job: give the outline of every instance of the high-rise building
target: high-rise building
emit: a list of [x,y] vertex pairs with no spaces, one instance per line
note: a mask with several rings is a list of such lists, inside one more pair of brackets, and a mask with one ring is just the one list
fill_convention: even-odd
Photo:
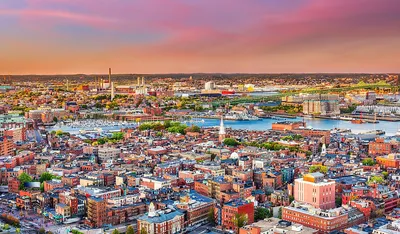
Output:
[[214,90],[215,88],[215,83],[211,81],[207,82],[205,84],[205,90]]
[[339,104],[338,101],[334,100],[307,100],[303,102],[303,113],[306,114],[311,114],[330,115],[336,115],[340,114]]
[[316,208],[323,209],[330,209],[335,208],[335,181],[328,181],[324,179],[324,174],[317,172],[316,173],[312,173],[304,175],[303,178],[299,178],[295,180],[294,197],[296,201],[301,202],[308,203]]

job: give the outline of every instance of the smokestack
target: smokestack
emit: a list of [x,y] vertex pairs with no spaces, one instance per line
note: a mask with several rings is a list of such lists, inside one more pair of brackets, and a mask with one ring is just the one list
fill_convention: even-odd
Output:
[[111,86],[111,68],[109,68],[109,83]]

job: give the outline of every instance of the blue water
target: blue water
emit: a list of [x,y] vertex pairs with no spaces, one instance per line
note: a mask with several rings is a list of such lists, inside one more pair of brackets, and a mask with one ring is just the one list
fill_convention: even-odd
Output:
[[[330,130],[334,128],[347,129],[351,129],[353,133],[357,133],[364,132],[372,130],[381,130],[385,131],[387,136],[393,136],[397,131],[400,127],[400,123],[394,122],[380,121],[376,124],[371,123],[359,124],[353,124],[349,121],[338,120],[318,119],[305,119],[307,127],[311,127],[317,129]],[[256,121],[239,121],[225,120],[224,123],[226,127],[234,129],[259,130],[267,130],[272,128],[272,123],[285,120],[285,119],[277,120],[278,119],[263,119]],[[221,120],[217,119],[204,119],[204,123],[194,123],[201,127],[214,127],[219,126]],[[78,133],[80,129],[63,126],[61,128],[53,127],[49,128],[48,131],[61,129],[66,132],[74,133]],[[102,129],[106,131],[109,130],[118,130],[122,127],[118,126],[103,126]],[[297,118],[295,119],[286,119],[287,121],[302,121],[302,118]],[[133,125],[129,127],[134,127],[136,124],[131,124]]]
[[[315,129],[330,130],[334,128],[347,129],[351,129],[353,133],[357,133],[364,132],[372,130],[381,130],[385,131],[387,136],[394,136],[400,126],[400,123],[394,122],[381,121],[376,124],[371,123],[359,124],[353,124],[349,121],[338,120],[318,119],[305,119],[307,127],[311,127]],[[235,121],[225,120],[224,122],[225,126],[234,129],[262,130],[267,130],[272,128],[272,123],[282,120],[270,119],[263,119],[256,121]],[[205,119],[205,123],[197,123],[195,124],[204,127],[210,127],[219,126],[221,120],[217,119]],[[302,121],[302,118],[297,118],[295,119],[285,119],[288,121]]]

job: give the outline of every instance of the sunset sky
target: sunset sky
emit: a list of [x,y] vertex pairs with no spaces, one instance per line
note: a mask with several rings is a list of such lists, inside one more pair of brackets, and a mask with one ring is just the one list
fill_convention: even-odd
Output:
[[108,67],[112,67],[114,73],[183,73],[200,72],[255,73],[328,72],[400,72],[400,0],[0,0],[0,74],[28,74],[107,73]]

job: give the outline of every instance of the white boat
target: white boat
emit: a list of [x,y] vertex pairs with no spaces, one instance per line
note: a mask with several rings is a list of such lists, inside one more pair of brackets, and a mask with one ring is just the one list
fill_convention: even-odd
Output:
[[342,116],[338,119],[343,120],[345,120],[350,121],[355,119],[351,117],[346,117]]

